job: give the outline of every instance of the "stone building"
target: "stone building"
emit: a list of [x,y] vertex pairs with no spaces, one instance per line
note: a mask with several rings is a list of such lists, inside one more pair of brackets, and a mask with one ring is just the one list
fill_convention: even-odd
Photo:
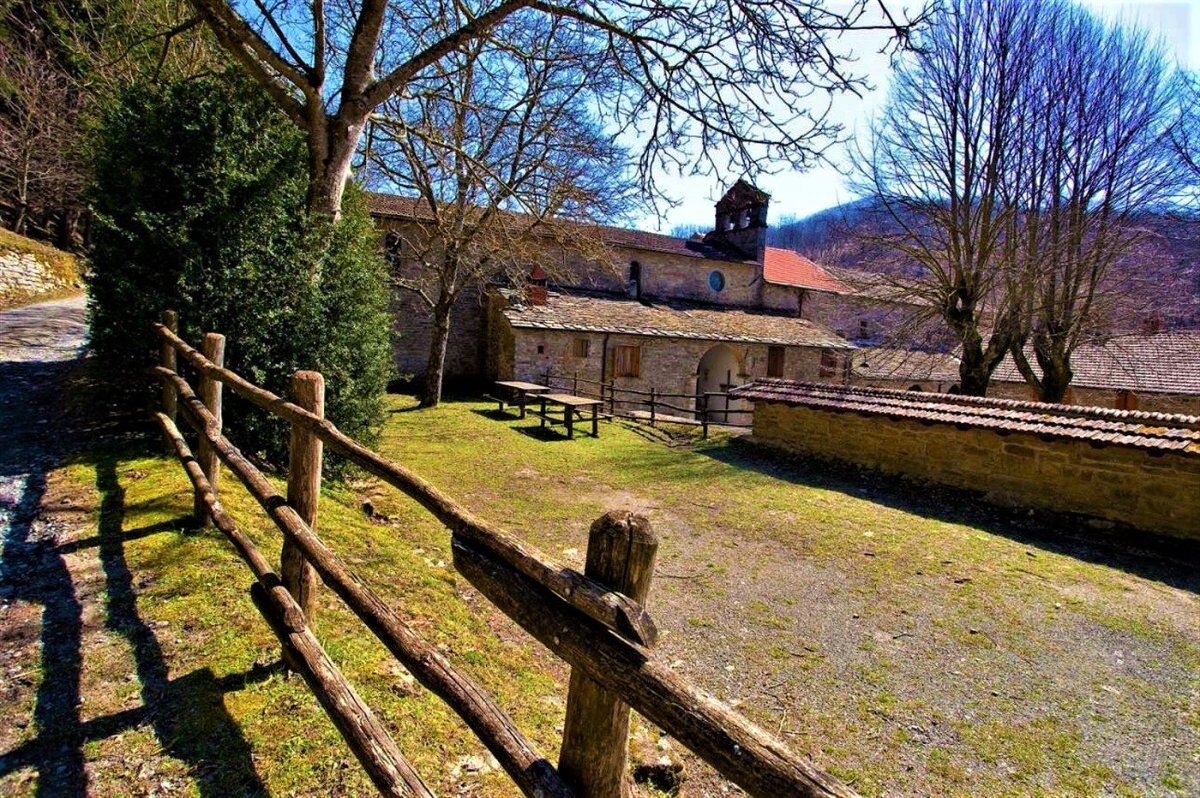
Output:
[[[829,273],[795,253],[765,246],[769,196],[741,179],[716,203],[713,230],[687,239],[613,227],[590,226],[580,232],[603,240],[608,263],[586,262],[563,251],[564,267],[551,282],[540,268],[531,269],[525,285],[493,285],[463,299],[454,316],[447,361],[447,379],[478,382],[509,378],[543,380],[547,372],[615,383],[616,387],[687,395],[724,390],[764,375],[800,379],[837,379],[846,372],[845,354],[854,346],[810,315],[819,298],[845,293],[847,288]],[[397,296],[397,368],[413,374],[423,373],[429,349],[429,312],[409,297]],[[420,213],[412,199],[373,194],[371,212],[394,242],[413,234]],[[416,268],[401,256],[395,259],[397,269]]]
[[[1062,402],[1069,405],[1200,416],[1200,331],[1179,330],[1117,335],[1079,346],[1072,355],[1073,380]],[[959,360],[953,353],[931,353],[882,347],[862,347],[855,350],[850,359],[848,382],[853,385],[941,393],[957,393]],[[1006,357],[995,370],[987,395],[992,398],[1033,401],[1038,397],[1021,375],[1011,357]],[[1032,352],[1027,354],[1031,362],[1036,362]]]

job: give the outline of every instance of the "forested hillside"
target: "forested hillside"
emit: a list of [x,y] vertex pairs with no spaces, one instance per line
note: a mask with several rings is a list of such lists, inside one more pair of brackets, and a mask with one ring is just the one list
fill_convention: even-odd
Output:
[[[1115,323],[1121,329],[1136,329],[1146,320],[1155,319],[1165,327],[1200,329],[1200,218],[1193,216],[1172,216],[1148,214],[1141,220],[1144,236],[1134,255],[1121,259],[1113,269],[1113,276],[1124,299],[1124,309]],[[833,207],[795,221],[786,221],[768,230],[769,245],[796,250],[824,265],[891,274],[914,274],[920,267],[887,247],[880,239],[898,228],[897,223],[880,207],[867,200],[859,200]]]

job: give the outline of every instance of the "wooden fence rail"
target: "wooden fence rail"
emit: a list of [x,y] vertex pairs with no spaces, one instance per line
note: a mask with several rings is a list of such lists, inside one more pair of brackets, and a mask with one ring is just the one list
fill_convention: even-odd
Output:
[[[654,388],[647,391],[630,388],[617,388],[614,380],[603,381],[582,377],[576,373],[568,376],[546,371],[543,375],[544,384],[553,388],[569,388],[573,394],[599,399],[607,404],[609,416],[643,421],[631,412],[621,412],[617,405],[643,406],[648,410],[650,426],[655,426],[660,412],[666,410],[685,415],[693,415],[702,428],[704,437],[708,437],[709,426],[713,424],[735,427],[749,427],[753,410],[729,409],[729,401],[735,401],[727,391],[690,393],[661,392]],[[691,400],[692,406],[672,403],[671,399]],[[725,408],[713,406],[713,401],[724,399]]]
[[[849,796],[854,792],[793,754],[781,743],[675,673],[651,651],[658,632],[643,605],[652,580],[657,541],[644,518],[608,513],[592,526],[585,574],[562,566],[508,532],[478,518],[417,475],[356,443],[323,417],[323,384],[319,374],[298,371],[293,383],[294,403],[248,382],[220,364],[224,341],[208,333],[203,355],[177,336],[175,314],[164,312],[164,323],[156,326],[162,364],[153,370],[163,385],[163,412],[155,414],[169,450],[179,457],[194,487],[197,511],[227,536],[256,578],[250,596],[282,644],[285,662],[304,678],[382,794],[426,797],[432,793],[330,659],[311,630],[315,578],[331,589],[418,680],[453,708],[494,756],[523,793],[534,797],[620,798],[629,794],[627,739],[631,706],[754,796]],[[450,529],[455,568],[497,606],[572,667],[559,771],[537,751],[484,689],[416,634],[401,616],[368,588],[316,534],[322,448],[327,447],[416,500]],[[286,499],[222,433],[220,386],[292,424],[292,446]],[[222,508],[219,501],[218,462],[245,487],[283,534],[280,572],[276,572]],[[194,457],[175,423],[178,411],[196,432],[203,457]],[[176,370],[180,359],[200,375],[200,394]]]

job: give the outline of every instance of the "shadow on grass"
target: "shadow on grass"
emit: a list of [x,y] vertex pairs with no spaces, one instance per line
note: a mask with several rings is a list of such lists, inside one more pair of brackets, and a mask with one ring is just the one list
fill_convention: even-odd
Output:
[[508,410],[502,411],[496,408],[475,408],[470,411],[474,414],[493,421],[517,421],[521,420],[519,415]]
[[[1103,529],[1090,526],[1085,518],[1062,513],[1006,507],[989,502],[978,492],[931,485],[835,461],[811,459],[736,437],[720,443],[699,446],[694,450],[724,464],[754,471],[799,485],[837,491],[928,519],[969,526],[1030,546],[1085,561],[1110,567],[1194,593],[1200,593],[1200,572],[1194,567],[1200,556],[1200,544],[1127,529]],[[671,478],[660,468],[656,469],[657,478]]]
[[[0,777],[25,769],[36,769],[36,795],[55,798],[87,795],[89,788],[84,745],[149,723],[164,751],[187,764],[202,796],[265,795],[242,732],[225,709],[224,694],[269,677],[272,669],[260,669],[219,679],[206,667],[172,679],[158,639],[140,613],[125,548],[130,542],[184,526],[184,518],[136,529],[125,529],[125,492],[118,479],[119,448],[130,430],[120,411],[97,401],[77,358],[54,361],[0,361],[0,404],[8,415],[0,428],[0,546],[0,594],[5,600],[40,606],[39,624],[4,630],[4,647],[40,651],[40,670],[31,719],[37,736],[0,755]],[[122,635],[130,645],[141,686],[141,705],[85,721],[81,717],[81,678],[84,654],[84,606],[65,556],[96,547],[104,577],[103,594],[108,628]],[[101,502],[96,535],[60,545],[61,523],[40,512],[49,473],[84,448],[98,455],[75,458],[75,462],[94,467]],[[64,410],[62,399],[71,394],[86,415]]]
[[568,438],[565,426],[560,425],[542,427],[537,425],[513,427],[515,431],[541,442],[573,442],[579,440],[587,440],[592,439],[589,420],[586,431],[582,422],[576,427],[574,438]]
[[[106,580],[107,627],[125,637],[131,648],[140,685],[142,701],[157,739],[170,755],[186,763],[196,779],[201,795],[221,796],[266,794],[265,788],[255,770],[249,746],[224,704],[224,689],[209,669],[201,669],[172,680],[159,642],[151,627],[139,614],[133,576],[125,556],[126,534],[123,529],[125,491],[118,481],[115,456],[108,455],[96,461],[96,485],[101,495],[99,527],[99,555]],[[190,519],[180,519],[180,525],[186,525]]]

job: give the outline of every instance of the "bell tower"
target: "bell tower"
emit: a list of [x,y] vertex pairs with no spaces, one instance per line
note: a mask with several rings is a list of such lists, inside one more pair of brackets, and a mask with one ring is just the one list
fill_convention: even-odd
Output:
[[715,225],[713,230],[704,237],[706,242],[734,250],[747,259],[762,262],[766,241],[767,217],[770,195],[754,186],[744,179],[739,179],[722,197],[715,205]]

